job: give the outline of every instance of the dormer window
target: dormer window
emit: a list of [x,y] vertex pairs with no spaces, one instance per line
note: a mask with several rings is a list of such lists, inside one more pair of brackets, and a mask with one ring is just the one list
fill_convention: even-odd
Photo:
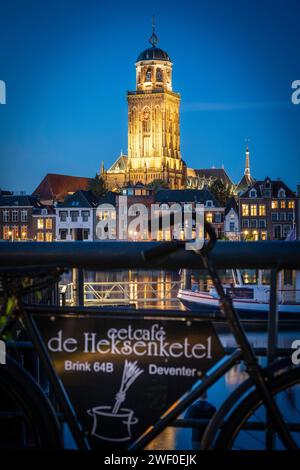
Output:
[[251,189],[249,193],[249,197],[251,198],[255,198],[257,197],[257,193],[256,189]]
[[278,192],[278,198],[285,198],[286,196],[285,190],[282,188],[280,188]]
[[213,201],[211,200],[207,200],[206,203],[206,207],[213,207]]
[[271,187],[271,185],[270,180],[267,180],[265,184],[265,188],[268,189],[272,188]]

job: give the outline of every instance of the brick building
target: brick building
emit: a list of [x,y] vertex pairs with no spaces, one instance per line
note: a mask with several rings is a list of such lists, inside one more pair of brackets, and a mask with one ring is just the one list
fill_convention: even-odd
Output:
[[268,177],[261,181],[256,181],[244,192],[239,197],[239,213],[240,221],[241,239],[248,240],[264,240],[268,239],[275,240],[281,240],[286,238],[290,234],[292,230],[297,231],[298,223],[298,205],[299,201],[296,194],[281,180],[272,180]]

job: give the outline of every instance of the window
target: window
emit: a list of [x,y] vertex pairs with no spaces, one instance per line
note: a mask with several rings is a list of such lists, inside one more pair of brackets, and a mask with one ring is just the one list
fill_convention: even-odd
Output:
[[52,228],[52,219],[50,218],[46,218],[45,222],[46,226],[46,230],[47,229],[51,230]]
[[242,222],[242,227],[245,228],[249,228],[249,219],[243,219]]
[[258,224],[259,224],[259,228],[266,228],[266,219],[259,219]]
[[281,229],[282,229],[281,225],[275,225],[274,228],[274,238],[276,239],[280,239],[281,237]]
[[280,220],[283,221],[287,220],[286,219],[286,212],[280,212],[279,217],[280,215]]
[[271,220],[274,221],[278,221],[279,217],[278,218],[278,214],[279,213],[275,212],[271,214]]
[[89,229],[84,229],[83,232],[83,240],[88,240],[89,236]]
[[257,228],[257,219],[250,219],[250,227],[253,228]]
[[26,240],[27,238],[27,225],[22,225],[21,228],[21,239]]
[[44,241],[44,233],[42,232],[37,232],[37,241],[42,242]]
[[221,223],[222,221],[222,217],[220,213],[216,213],[215,216],[215,223]]
[[90,214],[91,213],[87,210],[83,210],[81,214],[82,214],[82,221],[84,222],[88,222]]
[[22,210],[21,213],[21,222],[27,222],[28,217],[27,210]]
[[265,184],[265,188],[271,188],[271,184],[270,180],[267,180]]
[[39,229],[43,229],[44,227],[44,219],[40,218],[38,218],[37,221],[37,228]]
[[283,227],[283,237],[286,238],[289,234],[291,231],[291,225],[284,224]]
[[278,191],[278,198],[285,198],[286,196],[285,190],[282,188]]
[[267,240],[267,232],[263,231],[261,233],[261,240]]
[[281,209],[285,209],[286,207],[286,201],[282,201],[284,200],[280,201],[280,207]]
[[67,218],[67,211],[59,211],[59,215],[61,223],[62,222],[66,222]]
[[151,81],[151,77],[152,73],[151,72],[151,68],[148,68],[146,74],[146,76],[145,81],[149,82]]
[[53,237],[52,232],[46,232],[45,237],[47,242],[51,242],[53,241]]
[[253,216],[257,216],[257,205],[255,204],[251,204],[250,209],[250,215]]
[[13,210],[12,213],[12,222],[17,222],[18,220],[18,212],[17,210]]
[[288,208],[290,209],[294,209],[295,207],[295,201],[288,201]]
[[211,200],[207,200],[206,203],[206,207],[213,207],[213,201]]
[[19,227],[17,226],[13,226],[12,229],[12,235],[13,239],[15,239],[19,238]]
[[212,223],[213,221],[213,217],[212,213],[207,213],[206,216],[206,220],[208,223]]
[[44,209],[41,209],[41,215],[47,215],[48,212],[46,208],[42,208]]
[[9,222],[9,211],[7,210],[3,210],[3,222]]
[[257,197],[257,193],[256,189],[251,189],[249,193],[249,197],[251,198],[255,198]]
[[77,222],[78,220],[79,215],[79,211],[72,211],[71,209],[70,214],[72,223],[73,222]]
[[59,232],[59,236],[61,240],[66,240],[67,238],[67,230],[65,229],[60,229]]
[[270,189],[266,189],[264,192],[264,196],[268,198],[271,197],[271,190]]
[[259,216],[265,216],[266,214],[266,207],[263,203],[263,205],[259,205]]
[[156,81],[161,82],[163,81],[163,75],[161,69],[158,68],[156,72]]
[[10,238],[10,233],[9,233],[10,231],[9,226],[3,226],[3,239],[5,240],[9,240]]
[[293,212],[288,212],[287,216],[287,220],[293,220],[294,219],[294,215]]
[[229,226],[229,230],[230,232],[234,232],[235,230],[235,223],[234,222],[230,222]]
[[271,204],[272,209],[278,209],[278,201],[277,200],[273,200]]
[[242,204],[242,216],[249,216],[249,208],[248,204]]

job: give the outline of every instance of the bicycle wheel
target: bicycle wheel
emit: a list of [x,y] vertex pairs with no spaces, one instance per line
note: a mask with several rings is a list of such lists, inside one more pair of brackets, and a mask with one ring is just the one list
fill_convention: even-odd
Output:
[[[238,405],[226,421],[219,433],[215,442],[214,448],[222,450],[228,449],[245,450],[264,450],[267,446],[267,413],[258,391],[254,390]],[[294,368],[272,379],[269,384],[281,412],[295,441],[300,449],[300,368]],[[280,450],[285,449],[283,444],[273,428],[271,431],[273,434],[272,438],[274,448]]]
[[39,386],[33,379],[28,372],[21,368],[19,364],[11,358],[7,356],[7,364],[0,367],[0,448],[55,448],[63,447],[60,435],[59,424],[53,409],[49,401]]

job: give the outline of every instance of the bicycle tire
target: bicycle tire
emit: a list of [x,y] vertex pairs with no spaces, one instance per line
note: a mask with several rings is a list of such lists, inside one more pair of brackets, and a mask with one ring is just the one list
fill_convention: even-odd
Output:
[[[40,448],[48,448],[55,449],[63,447],[58,419],[52,406],[49,400],[39,385],[27,371],[21,367],[19,363],[7,355],[6,360],[6,365],[1,365],[0,370],[0,394],[6,395],[16,406],[22,415],[22,418],[30,428],[30,432],[34,439],[33,444],[29,447]],[[14,449],[17,446],[13,445]],[[2,444],[0,441],[0,448]]]
[[[219,450],[227,450],[231,449],[235,439],[245,423],[246,423],[248,418],[263,404],[262,400],[258,391],[256,390],[249,394],[246,398],[242,400],[229,417],[224,424],[217,437],[213,448]],[[292,386],[300,383],[300,366],[289,370],[270,380],[269,384],[268,384],[273,394],[274,395]]]

